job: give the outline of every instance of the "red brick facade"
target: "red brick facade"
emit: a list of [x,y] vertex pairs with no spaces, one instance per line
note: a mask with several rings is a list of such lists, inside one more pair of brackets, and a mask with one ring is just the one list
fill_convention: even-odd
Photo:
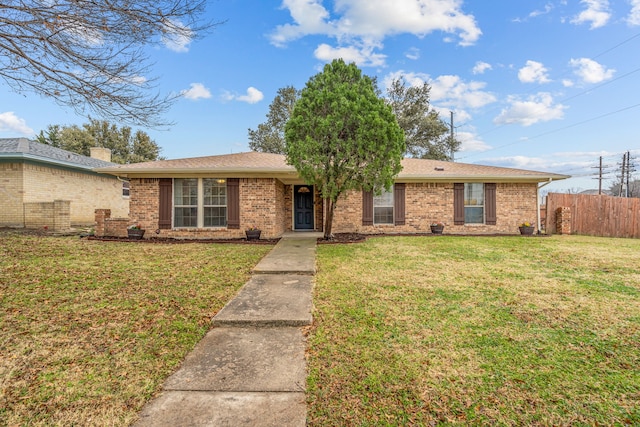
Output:
[[473,224],[465,225],[454,225],[453,216],[453,183],[407,183],[405,189],[405,225],[398,226],[390,224],[367,226],[362,226],[362,191],[352,191],[339,200],[335,210],[333,229],[335,233],[352,232],[367,234],[392,233],[425,233],[430,232],[430,225],[434,222],[441,222],[445,224],[445,233],[462,234],[510,234],[518,232],[518,225],[526,220],[535,224],[537,216],[537,184],[533,183],[516,184],[512,183],[498,183],[496,190],[496,206],[497,220],[496,225]]

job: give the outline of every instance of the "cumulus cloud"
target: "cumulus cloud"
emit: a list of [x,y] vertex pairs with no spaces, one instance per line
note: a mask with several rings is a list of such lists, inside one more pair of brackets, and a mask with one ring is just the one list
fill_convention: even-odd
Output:
[[33,129],[27,126],[25,120],[16,116],[14,112],[5,112],[0,114],[0,131],[5,132],[15,132],[22,135],[30,135],[34,133]]
[[264,97],[263,93],[259,90],[253,87],[249,87],[245,95],[239,95],[233,94],[229,92],[225,92],[223,95],[223,99],[229,101],[236,100],[234,101],[245,102],[250,104],[254,104],[261,101]]
[[484,90],[486,83],[477,81],[464,82],[459,76],[453,75],[444,75],[438,77],[430,82],[431,88],[431,99],[442,104],[462,109],[467,108],[478,109],[496,101],[496,97],[491,93]]
[[543,92],[530,96],[524,100],[514,96],[508,97],[507,102],[510,104],[508,108],[503,109],[499,115],[492,121],[497,125],[514,124],[519,124],[523,126],[529,126],[539,122],[561,119],[564,115],[564,111],[567,107],[561,104],[554,105],[553,98],[550,93]]
[[482,61],[478,61],[473,68],[472,71],[473,74],[482,74],[486,71],[488,70],[492,70],[492,68],[491,64]]
[[548,83],[551,81],[548,76],[548,71],[542,63],[536,61],[528,60],[525,66],[519,70],[518,75],[519,80],[524,83],[541,83],[539,84]]
[[640,25],[640,0],[630,0],[631,5],[631,9],[628,17],[627,18],[627,23],[632,26],[636,26]]
[[181,94],[184,97],[191,100],[206,99],[211,98],[210,90],[200,83],[191,83],[190,88],[182,91]]
[[[459,0],[397,0],[393,2],[386,0],[341,0],[333,3],[333,8],[330,12],[325,7],[322,0],[283,0],[282,8],[288,10],[293,22],[277,26],[269,36],[271,43],[281,48],[294,40],[310,35],[322,35],[336,39],[337,45],[331,48],[327,45],[319,46],[320,53],[333,58],[329,53],[347,49],[352,53],[349,47],[356,43],[356,50],[366,53],[382,46],[381,42],[388,36],[398,34],[413,34],[420,38],[437,31],[456,36],[459,44],[465,46],[474,44],[482,33],[476,23],[473,15],[464,13]],[[368,63],[375,64],[379,57],[373,58],[369,57]]]
[[486,151],[491,149],[492,147],[480,139],[475,133],[469,132],[456,132],[456,139],[460,141],[461,145],[459,151],[468,153],[471,152],[481,152]]
[[381,66],[385,64],[386,55],[375,53],[373,50],[375,46],[367,46],[360,48],[355,46],[335,48],[325,44],[321,44],[314,52],[314,56],[321,61],[330,62],[334,59],[342,58],[346,63],[354,62],[360,66]]
[[189,28],[180,22],[175,20],[167,20],[166,27],[166,31],[162,38],[163,44],[169,49],[175,52],[183,53],[189,51],[189,45],[192,41],[193,33]]
[[590,23],[590,28],[595,29],[606,25],[611,17],[611,13],[609,7],[609,0],[581,0],[581,3],[588,7],[571,20],[571,23],[579,25],[580,24]]
[[585,83],[599,83],[603,81],[611,79],[615,73],[615,69],[607,69],[602,65],[595,61],[587,58],[570,59],[570,66],[574,68],[574,74],[580,78]]

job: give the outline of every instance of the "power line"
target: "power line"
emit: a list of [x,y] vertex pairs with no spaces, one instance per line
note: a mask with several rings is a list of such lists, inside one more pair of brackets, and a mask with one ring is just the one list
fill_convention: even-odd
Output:
[[[575,94],[557,101],[557,103],[565,102],[596,90],[627,77],[640,71],[640,67],[615,78],[607,81]],[[628,38],[606,50],[592,57],[595,59],[600,57],[639,37],[640,37],[640,33],[638,33]],[[476,134],[476,137],[480,137],[493,132],[507,125],[506,123],[494,127],[486,131]],[[565,72],[559,76],[561,77],[566,76],[570,72]],[[488,113],[496,110],[500,107],[496,107],[489,110]],[[461,127],[467,125],[468,121],[458,126]],[[533,89],[524,93],[533,93]]]
[[[610,112],[575,123],[566,126],[541,133],[523,140],[516,141],[486,150],[482,153],[486,153],[488,151],[493,151],[517,144],[519,143],[528,142],[532,140],[578,126],[594,121],[635,108],[639,107],[640,103],[625,107],[618,110]],[[474,156],[480,155],[480,153],[476,153],[462,157],[459,160],[468,158]]]

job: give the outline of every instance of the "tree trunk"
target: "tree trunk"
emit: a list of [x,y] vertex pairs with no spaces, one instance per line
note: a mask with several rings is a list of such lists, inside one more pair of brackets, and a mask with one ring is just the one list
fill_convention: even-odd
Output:
[[328,198],[325,201],[325,205],[327,208],[325,220],[324,233],[324,240],[330,240],[333,238],[332,231],[332,223],[334,214],[335,202]]

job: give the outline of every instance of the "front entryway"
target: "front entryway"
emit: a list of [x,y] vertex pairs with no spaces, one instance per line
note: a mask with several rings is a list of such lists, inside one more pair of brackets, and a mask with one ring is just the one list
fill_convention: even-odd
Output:
[[313,186],[303,185],[294,185],[294,230],[314,230],[314,205],[313,201],[314,197],[313,192]]

